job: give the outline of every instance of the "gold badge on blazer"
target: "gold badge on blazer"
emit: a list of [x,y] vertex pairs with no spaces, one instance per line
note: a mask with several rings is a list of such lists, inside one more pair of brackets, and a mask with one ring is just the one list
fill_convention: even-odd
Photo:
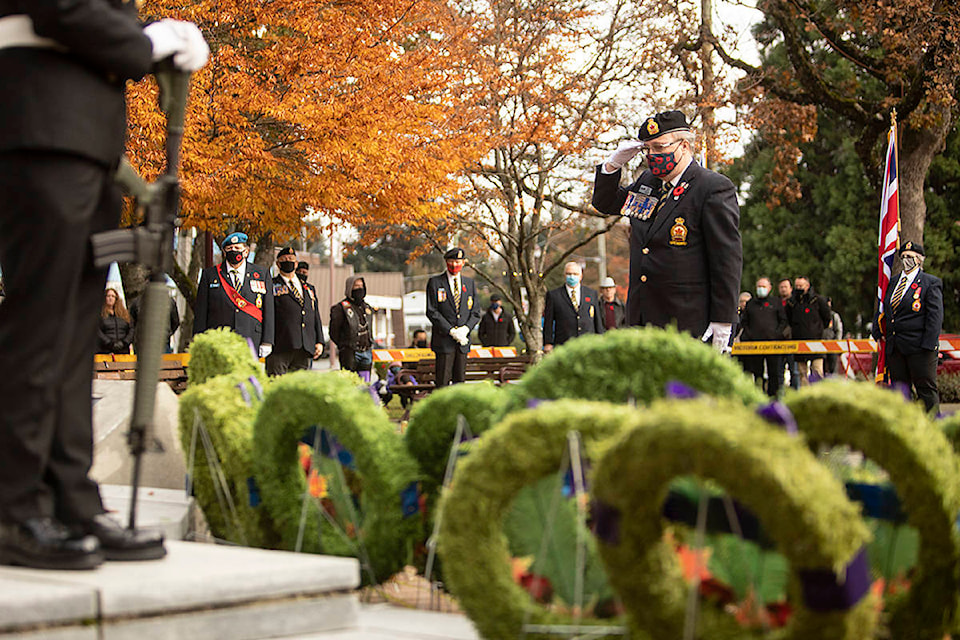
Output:
[[921,309],[921,303],[919,299],[915,299],[912,305],[912,310],[915,312],[919,312]]
[[468,296],[467,302],[468,310],[472,310],[473,303],[473,299],[472,296]]
[[594,318],[595,311],[593,306],[590,306],[589,309],[589,316],[592,318]]
[[686,246],[688,230],[685,226],[685,218],[679,217],[675,219],[675,224],[670,229],[670,239],[669,244],[675,246]]
[[258,308],[262,308],[263,304],[262,294],[258,294],[256,300],[256,305]]

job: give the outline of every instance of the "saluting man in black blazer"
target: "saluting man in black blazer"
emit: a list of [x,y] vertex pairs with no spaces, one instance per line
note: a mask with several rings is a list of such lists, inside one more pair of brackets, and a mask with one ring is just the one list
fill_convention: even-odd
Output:
[[127,80],[142,78],[156,61],[172,56],[174,67],[193,72],[206,64],[208,49],[199,30],[192,23],[164,20],[142,27],[134,1],[111,0],[0,0],[0,218],[0,263],[5,279],[6,297],[0,311],[0,421],[0,563],[51,569],[91,569],[107,559],[156,559],[165,555],[162,536],[123,528],[104,513],[97,484],[88,477],[93,449],[91,386],[97,326],[107,273],[92,263],[90,236],[117,227],[122,206],[114,174],[124,152],[126,127],[124,87]]
[[887,371],[891,382],[901,382],[913,387],[915,393],[923,402],[927,412],[936,415],[939,411],[939,396],[937,378],[939,340],[943,319],[942,280],[921,270],[925,255],[922,245],[908,240],[900,249],[903,270],[899,276],[891,279],[883,298],[883,313],[875,317],[872,332],[875,339],[885,338],[885,354]]
[[[706,340],[712,337],[714,348],[727,350],[733,323],[737,320],[738,291],[742,268],[742,247],[739,229],[739,210],[734,186],[728,178],[700,166],[693,158],[694,135],[681,111],[668,111],[647,119],[642,125],[638,141],[624,141],[606,161],[597,167],[592,204],[603,214],[628,216],[631,224],[631,253],[627,308],[629,325],[665,326],[675,322],[678,328]],[[622,165],[643,150],[649,168],[629,187],[620,186]]]
[[584,334],[604,332],[603,318],[599,304],[599,297],[596,291],[581,285],[582,270],[578,262],[569,262],[564,266],[565,282],[564,286],[548,291],[545,302],[543,334],[544,352],[549,353],[556,346]]
[[249,250],[247,244],[248,236],[240,231],[226,235],[222,243],[223,260],[222,264],[202,270],[198,286],[194,320],[194,336],[210,328],[227,327],[242,336],[251,340],[261,358],[267,358],[272,351],[274,339],[274,307],[272,279],[268,270],[247,261]]
[[467,357],[470,349],[470,334],[477,325],[481,316],[476,300],[476,288],[473,279],[462,276],[461,271],[466,261],[464,251],[459,248],[453,248],[444,253],[447,269],[445,273],[431,277],[427,284],[426,314],[432,325],[431,348],[434,352],[436,360],[435,386],[439,387],[464,381]]
[[291,247],[285,247],[279,251],[276,260],[279,273],[272,281],[274,308],[275,338],[273,351],[266,359],[266,371],[272,377],[291,371],[307,369],[311,359],[318,359],[323,349],[323,334],[316,293],[312,285],[302,282],[295,272],[297,267],[296,253]]

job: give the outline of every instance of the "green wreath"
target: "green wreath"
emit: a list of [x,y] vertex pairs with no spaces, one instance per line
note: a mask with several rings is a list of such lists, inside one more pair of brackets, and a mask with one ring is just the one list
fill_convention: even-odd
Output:
[[[359,528],[353,541],[323,519],[315,500],[309,500],[302,550],[337,555],[357,556],[357,543],[362,539],[375,581],[386,579],[403,567],[420,524],[420,517],[416,511],[418,471],[401,438],[380,407],[375,405],[366,389],[359,386],[356,374],[335,372],[322,375],[304,371],[279,376],[271,382],[255,422],[253,434],[256,476],[264,502],[276,525],[283,548],[294,549],[298,538],[306,479],[299,462],[297,445],[307,428],[316,425],[338,440],[351,456],[362,486],[359,508]],[[371,576],[364,570],[363,579],[368,582]]]
[[[233,373],[210,378],[202,384],[190,386],[179,398],[179,434],[182,446],[187,455],[195,449],[194,459],[186,464],[193,464],[192,489],[215,537],[235,543],[270,548],[277,542],[271,518],[263,509],[256,506],[259,502],[253,481],[253,421],[260,404],[257,390],[246,373]],[[219,495],[210,474],[208,460],[201,435],[194,432],[197,420],[207,433],[225,477],[228,492],[236,510],[236,519],[222,501],[227,497]],[[253,376],[261,388],[265,381]]]
[[905,402],[901,395],[868,383],[825,381],[787,396],[786,403],[793,413],[800,429],[810,441],[829,445],[846,444],[860,451],[886,470],[908,515],[908,522],[919,531],[920,547],[917,567],[908,596],[892,602],[890,626],[892,637],[940,640],[951,627],[957,608],[957,593],[960,588],[960,547],[955,523],[960,507],[960,475],[951,445],[939,427],[930,422],[918,405]]
[[524,409],[530,399],[578,398],[623,403],[631,400],[644,405],[663,396],[665,385],[671,381],[678,381],[709,395],[738,398],[745,404],[762,404],[766,397],[746,375],[735,360],[717,353],[713,348],[671,327],[664,329],[648,327],[611,331],[604,334],[583,336],[560,346],[524,375],[517,384],[510,385],[511,410]]
[[[716,481],[757,515],[790,564],[796,592],[803,572],[814,571],[820,579],[825,573],[830,581],[854,559],[859,571],[850,570],[861,590],[849,597],[857,603],[847,610],[815,612],[800,597],[791,622],[785,630],[788,638],[827,640],[871,639],[877,615],[874,599],[862,595],[869,585],[864,549],[870,536],[854,505],[847,500],[843,487],[804,445],[803,440],[770,427],[752,412],[733,402],[708,399],[656,402],[606,447],[595,468],[592,495],[599,506],[595,514],[600,551],[612,583],[637,625],[657,638],[682,638],[687,588],[665,539],[660,507],[670,482],[679,476],[692,475]],[[715,638],[717,634],[701,629],[698,638]]]
[[515,413],[484,434],[458,466],[451,489],[440,499],[443,516],[438,543],[438,551],[443,562],[445,583],[476,626],[481,636],[490,640],[519,638],[526,615],[533,624],[559,624],[572,622],[569,617],[548,612],[514,582],[509,561],[510,555],[503,529],[503,521],[521,490],[546,477],[556,474],[561,464],[569,430],[579,430],[586,446],[590,447],[615,433],[624,425],[636,421],[637,411],[628,407],[581,401],[560,401],[544,405],[534,410]]
[[216,376],[231,373],[262,376],[262,366],[254,357],[245,339],[228,328],[210,329],[194,337],[189,350],[190,359],[187,369],[189,386],[199,385]]

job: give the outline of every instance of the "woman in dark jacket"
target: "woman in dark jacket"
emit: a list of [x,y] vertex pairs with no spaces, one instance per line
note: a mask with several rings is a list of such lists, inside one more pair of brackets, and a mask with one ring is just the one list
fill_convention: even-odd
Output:
[[98,353],[107,354],[129,354],[134,332],[132,320],[116,290],[109,288],[105,292],[105,296],[98,328],[98,336],[99,342]]

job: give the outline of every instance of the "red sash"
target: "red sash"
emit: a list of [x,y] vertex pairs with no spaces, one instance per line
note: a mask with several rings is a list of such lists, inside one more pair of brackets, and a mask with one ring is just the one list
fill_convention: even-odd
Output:
[[262,313],[261,309],[248,301],[230,284],[229,279],[225,277],[222,271],[222,263],[217,266],[217,271],[221,285],[231,302],[241,311],[247,314],[259,322],[263,323]]

